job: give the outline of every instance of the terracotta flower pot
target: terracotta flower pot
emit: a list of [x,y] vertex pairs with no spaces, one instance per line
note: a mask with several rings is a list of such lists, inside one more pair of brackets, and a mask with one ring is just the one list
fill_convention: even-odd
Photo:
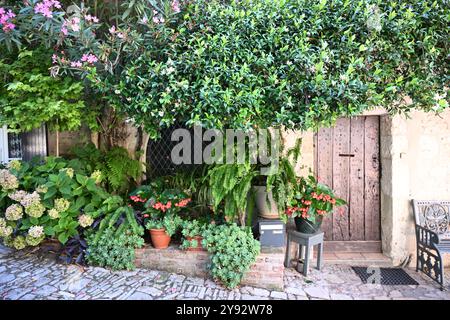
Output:
[[164,249],[168,247],[170,243],[172,237],[168,235],[165,229],[151,229],[149,230],[151,238],[151,239],[153,246],[157,249]]
[[203,237],[199,236],[195,236],[193,237],[186,237],[186,240],[190,241],[195,240],[197,241],[197,247],[190,247],[185,250],[190,251],[205,251],[205,249],[202,244]]

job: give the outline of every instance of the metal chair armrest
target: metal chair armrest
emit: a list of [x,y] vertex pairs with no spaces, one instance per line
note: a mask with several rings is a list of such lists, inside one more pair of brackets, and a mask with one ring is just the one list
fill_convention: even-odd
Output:
[[416,232],[417,242],[422,245],[429,248],[438,249],[435,247],[439,244],[440,240],[439,237],[437,233],[429,229],[419,225],[416,225]]

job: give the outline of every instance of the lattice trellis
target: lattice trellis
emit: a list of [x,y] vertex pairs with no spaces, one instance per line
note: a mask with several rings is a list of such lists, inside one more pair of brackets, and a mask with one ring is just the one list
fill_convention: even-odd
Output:
[[[157,140],[150,140],[147,149],[147,162],[148,168],[147,173],[147,177],[156,177],[174,174],[178,172],[189,171],[199,166],[194,164],[194,129],[188,129],[191,136],[191,164],[183,164],[177,165],[172,162],[171,157],[171,150],[180,142],[176,141],[171,141],[171,137],[174,130],[184,127],[180,125],[175,125],[169,128],[161,130],[161,138]],[[203,142],[203,148],[205,145]]]

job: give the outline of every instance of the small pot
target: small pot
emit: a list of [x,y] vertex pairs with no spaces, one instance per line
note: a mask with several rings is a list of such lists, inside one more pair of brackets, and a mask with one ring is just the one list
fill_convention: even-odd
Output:
[[267,189],[266,186],[254,186],[256,207],[258,211],[259,216],[265,219],[278,219],[280,218],[277,206],[277,204],[274,199],[272,192],[267,193]]
[[320,231],[322,220],[321,218],[317,219],[315,223],[314,223],[307,219],[305,219],[300,216],[301,217],[295,217],[294,219],[297,231],[302,232],[300,233],[312,234],[317,232]]
[[190,251],[205,251],[205,249],[202,244],[203,237],[199,236],[195,236],[193,237],[186,237],[186,240],[190,241],[195,240],[197,241],[197,247],[189,247],[185,250]]
[[167,234],[166,230],[164,229],[151,229],[149,230],[151,238],[151,239],[153,246],[157,249],[164,249],[168,247],[170,243],[171,239],[171,236]]

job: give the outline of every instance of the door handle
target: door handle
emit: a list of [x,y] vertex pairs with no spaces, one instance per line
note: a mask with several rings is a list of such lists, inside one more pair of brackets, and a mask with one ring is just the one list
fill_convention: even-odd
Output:
[[355,157],[355,154],[339,154],[339,156],[344,157]]

